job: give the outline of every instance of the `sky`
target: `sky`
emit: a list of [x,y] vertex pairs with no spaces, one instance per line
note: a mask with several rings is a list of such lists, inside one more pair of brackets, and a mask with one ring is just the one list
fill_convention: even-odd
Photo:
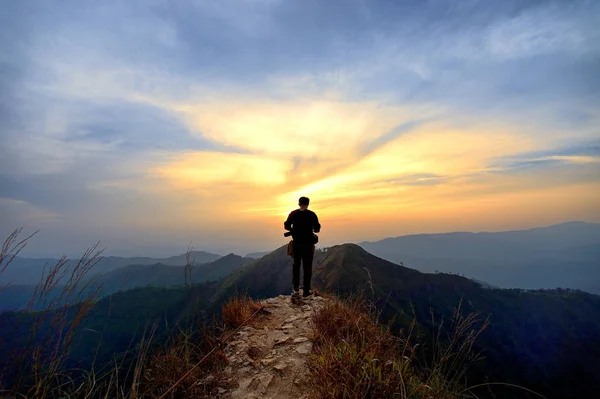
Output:
[[0,232],[3,237],[19,226],[26,232],[39,231],[24,253],[41,256],[76,254],[100,240],[107,254],[165,256],[181,253],[188,247],[221,253],[271,250],[286,243],[282,222],[304,194],[323,225],[319,240],[323,246],[417,233],[519,229],[570,221],[600,222],[600,2],[593,0],[546,1],[542,0],[389,1],[347,0],[172,0],[86,1],[5,0],[0,18]]

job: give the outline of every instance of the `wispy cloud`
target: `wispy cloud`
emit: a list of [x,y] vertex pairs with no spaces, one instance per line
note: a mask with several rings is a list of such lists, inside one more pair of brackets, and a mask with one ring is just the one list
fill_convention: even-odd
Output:
[[[161,244],[196,239],[216,249],[225,238],[235,248],[263,248],[278,244],[272,233],[300,195],[310,195],[332,228],[330,242],[388,232],[385,218],[401,218],[409,230],[498,227],[567,218],[594,219],[588,200],[600,192],[598,170],[600,30],[597,20],[600,5],[593,2],[510,1],[492,2],[438,0],[429,2],[305,1],[248,0],[232,1],[106,1],[90,4],[73,0],[64,2],[9,2],[0,17],[0,184],[10,219],[3,214],[0,225],[37,221],[58,233],[50,247],[75,236],[108,237],[115,228],[124,233],[119,239],[133,241],[138,233]],[[543,198],[557,198],[567,187],[578,195],[546,203],[545,220],[517,210]],[[356,217],[344,227],[349,214],[381,221],[366,230]]]

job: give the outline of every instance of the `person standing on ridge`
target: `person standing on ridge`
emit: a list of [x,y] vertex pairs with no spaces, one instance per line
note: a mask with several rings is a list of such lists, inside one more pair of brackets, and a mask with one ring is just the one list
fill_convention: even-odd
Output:
[[312,293],[311,289],[312,267],[314,252],[314,245],[318,238],[314,233],[320,232],[321,227],[317,215],[312,211],[307,209],[310,201],[308,197],[301,197],[298,204],[300,208],[291,212],[284,224],[285,230],[290,231],[293,239],[293,255],[294,257],[292,278],[293,286],[293,295],[299,295],[299,280],[300,268],[301,262],[303,267],[303,297],[309,297]]

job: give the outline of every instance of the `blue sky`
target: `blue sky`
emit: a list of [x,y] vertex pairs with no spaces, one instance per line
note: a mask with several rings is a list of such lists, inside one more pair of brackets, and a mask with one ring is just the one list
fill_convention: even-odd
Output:
[[600,3],[593,1],[280,1],[276,0],[220,1],[5,1],[0,19],[0,223],[3,235],[20,226],[40,231],[29,251],[47,254],[74,253],[101,239],[112,253],[135,255],[181,252],[190,241],[199,248],[223,252],[270,249],[281,244],[281,219],[292,209],[299,194],[308,193],[330,229],[322,242],[358,241],[408,233],[519,228],[570,220],[599,221],[600,162]]

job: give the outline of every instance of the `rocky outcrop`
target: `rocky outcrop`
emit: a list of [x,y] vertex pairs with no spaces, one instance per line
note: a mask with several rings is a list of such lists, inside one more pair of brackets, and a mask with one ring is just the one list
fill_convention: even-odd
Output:
[[254,326],[243,326],[231,339],[224,351],[230,364],[225,370],[226,378],[229,382],[229,387],[219,388],[220,398],[242,399],[263,398],[280,398],[309,399],[307,359],[312,350],[312,335],[311,316],[327,299],[318,296],[303,300],[298,303],[292,303],[290,296],[281,296],[263,301],[268,313]]

